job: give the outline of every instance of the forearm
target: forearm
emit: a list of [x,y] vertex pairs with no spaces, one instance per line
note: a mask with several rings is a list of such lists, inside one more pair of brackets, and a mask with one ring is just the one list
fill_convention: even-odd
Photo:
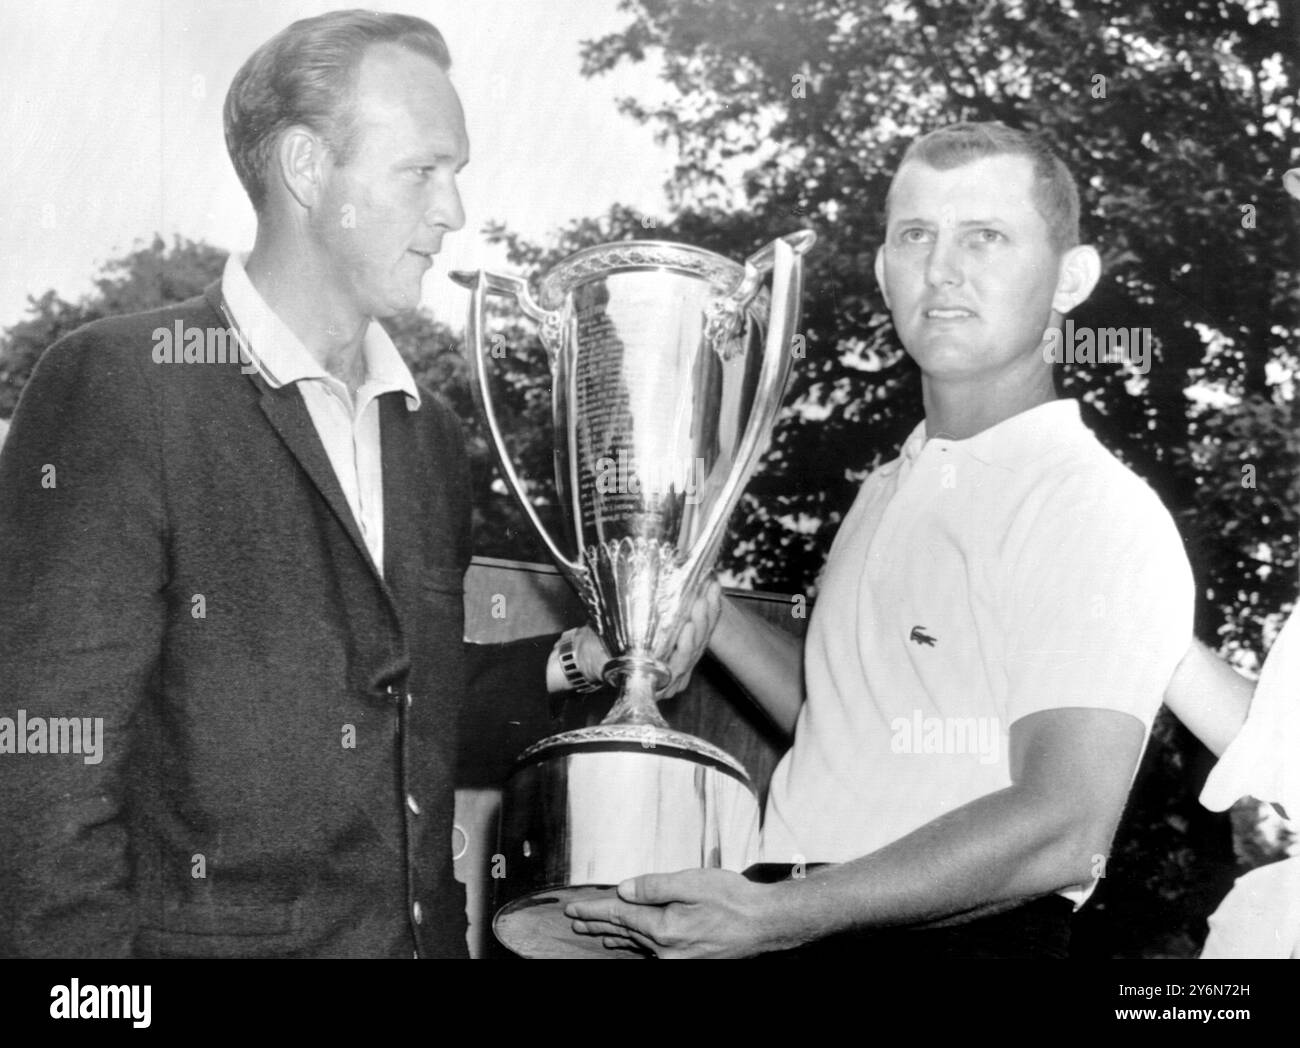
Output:
[[1254,683],[1239,674],[1203,643],[1195,640],[1178,666],[1164,694],[1164,702],[1186,727],[1190,730],[1217,756],[1222,755],[1244,723],[1253,693]]
[[1010,787],[962,806],[867,856],[772,886],[770,918],[783,926],[782,940],[793,945],[851,930],[928,922],[1044,895],[1091,879],[1109,844],[1110,827],[1091,827],[1076,816],[1055,814],[1026,791]]
[[733,601],[724,598],[720,619],[709,644],[709,650],[785,734],[792,735],[804,698],[803,661],[803,639],[743,610]]
[[[803,648],[801,639],[743,610],[725,596],[714,580],[694,604],[666,661],[671,677],[658,697],[667,698],[685,687],[706,645],[781,730],[791,735],[803,700]],[[574,632],[571,655],[579,681],[599,682],[610,655],[589,625]],[[573,687],[576,681],[567,679],[561,666],[558,644],[550,653],[545,673],[548,691],[557,692]]]

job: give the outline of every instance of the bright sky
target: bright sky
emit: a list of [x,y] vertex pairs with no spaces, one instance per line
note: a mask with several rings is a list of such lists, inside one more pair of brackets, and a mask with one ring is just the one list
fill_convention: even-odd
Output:
[[[71,299],[85,293],[100,263],[129,251],[137,240],[177,233],[228,249],[247,250],[254,239],[254,216],[225,152],[220,112],[230,80],[249,53],[290,21],[347,4],[344,0],[0,0],[0,143],[0,215],[7,212],[0,255],[0,328],[10,325],[25,311],[26,296],[52,289]],[[596,214],[617,201],[660,215],[673,158],[653,142],[652,133],[616,112],[616,97],[663,98],[666,91],[649,62],[591,81],[579,77],[579,43],[621,28],[631,19],[610,0],[410,0],[389,8],[424,17],[441,29],[453,55],[452,77],[465,107],[473,160],[460,179],[468,224],[449,238],[425,287],[424,304],[440,319],[460,329],[467,296],[443,276],[449,269],[504,267],[503,254],[485,244],[480,230],[493,219],[536,239],[579,216]]]

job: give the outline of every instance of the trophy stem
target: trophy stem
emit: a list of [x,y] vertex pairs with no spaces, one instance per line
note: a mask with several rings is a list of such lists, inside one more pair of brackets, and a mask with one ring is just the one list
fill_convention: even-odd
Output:
[[606,675],[611,683],[618,681],[622,685],[619,696],[602,723],[606,725],[638,725],[667,729],[668,725],[660,713],[655,696],[658,689],[666,680],[666,668],[656,660],[633,657],[616,659]]

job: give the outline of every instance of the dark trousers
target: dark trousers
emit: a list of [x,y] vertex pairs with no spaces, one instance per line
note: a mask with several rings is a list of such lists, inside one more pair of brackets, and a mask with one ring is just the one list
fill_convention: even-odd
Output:
[[[873,959],[897,961],[947,959],[1066,959],[1069,955],[1072,903],[1059,895],[1050,895],[1002,912],[959,924],[933,928],[904,926],[843,933],[794,950],[768,955],[774,958],[828,960]],[[787,878],[791,867],[784,865],[773,868],[751,867],[744,875],[764,883]],[[778,869],[782,876],[773,876]]]

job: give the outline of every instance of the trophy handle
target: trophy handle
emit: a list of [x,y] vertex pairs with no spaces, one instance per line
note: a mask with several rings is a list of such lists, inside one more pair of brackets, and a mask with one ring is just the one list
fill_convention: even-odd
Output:
[[[800,266],[798,278],[800,285],[802,279],[801,258],[815,244],[816,234],[810,230],[801,230],[773,240],[749,256],[745,261],[745,277],[728,299],[739,307],[746,306],[757,292],[765,276],[776,265],[777,245],[784,244],[793,250]],[[796,287],[796,305],[795,316],[797,321],[799,296],[802,287]],[[774,311],[771,320],[776,319]]]
[[580,582],[585,575],[583,566],[563,553],[539,518],[505,449],[505,443],[497,420],[484,357],[485,308],[487,294],[494,293],[512,297],[527,316],[539,323],[543,342],[553,374],[557,364],[559,317],[538,305],[531,295],[526,281],[520,278],[481,271],[476,272],[458,271],[449,274],[451,279],[472,292],[466,330],[466,352],[473,374],[473,392],[489,429],[490,441],[502,474],[517,501],[554,560],[573,580]]
[[736,453],[736,462],[701,532],[708,540],[696,546],[682,566],[683,592],[689,593],[696,586],[705,566],[713,563],[724,534],[726,524],[766,444],[781,405],[792,361],[791,343],[799,317],[802,292],[802,257],[816,242],[816,233],[805,229],[777,238],[746,259],[744,278],[726,301],[727,308],[742,311],[757,293],[769,269],[773,274],[771,302],[762,367],[750,417]]

